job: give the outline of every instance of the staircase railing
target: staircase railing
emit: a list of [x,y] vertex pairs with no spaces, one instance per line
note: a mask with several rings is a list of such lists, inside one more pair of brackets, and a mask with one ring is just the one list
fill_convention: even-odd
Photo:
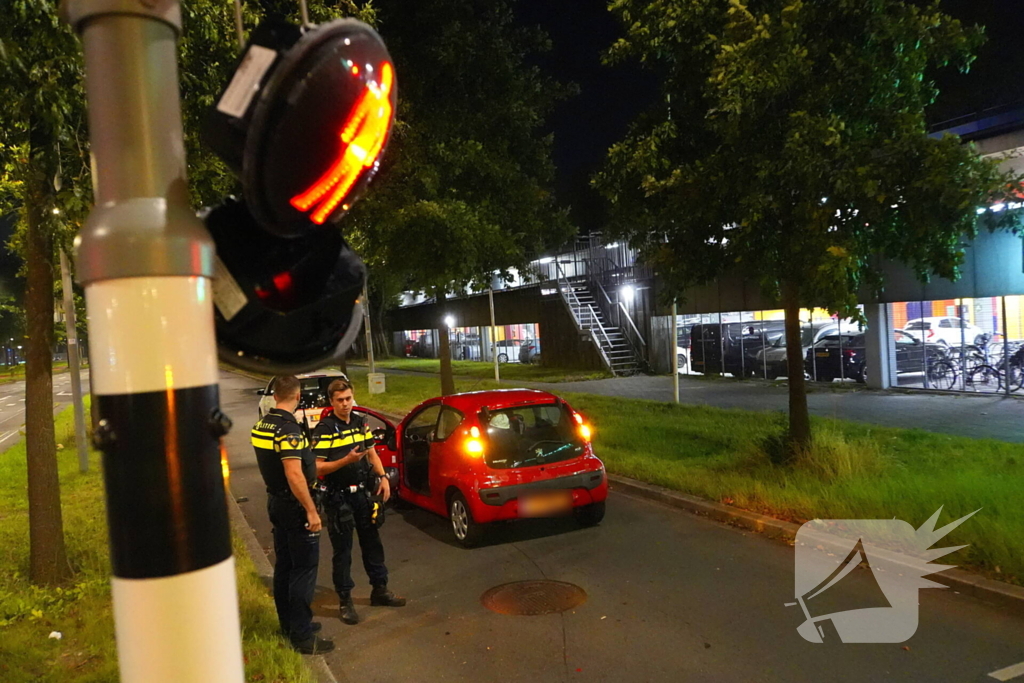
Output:
[[[611,347],[610,339],[597,313],[590,304],[583,304],[579,299],[572,285],[562,271],[561,267],[557,266],[556,271],[558,278],[558,288],[562,299],[579,330],[588,332],[594,339],[598,351],[607,369],[614,374],[614,370],[606,350]],[[584,310],[587,314],[584,322]],[[603,345],[601,339],[605,340]]]
[[[606,306],[605,313],[609,320],[613,319],[625,338],[638,362],[642,364],[646,363],[647,357],[647,343],[624,305],[620,302],[613,302],[601,282],[595,282],[601,293]],[[624,319],[626,324],[622,324]]]

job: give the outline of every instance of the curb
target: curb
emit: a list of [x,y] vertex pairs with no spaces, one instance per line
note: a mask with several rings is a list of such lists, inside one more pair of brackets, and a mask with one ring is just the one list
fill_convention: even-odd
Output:
[[[242,511],[233,494],[229,490],[228,499],[229,515],[233,529],[243,540],[247,551],[252,559],[261,578],[271,579],[273,575],[273,568],[259,543],[253,530],[248,524]],[[303,659],[312,672],[317,683],[338,683],[322,655],[315,655],[311,656],[303,655]]]
[[[617,475],[608,474],[609,482],[613,490],[661,503],[721,522],[760,533],[777,540],[793,542],[801,525],[746,511]],[[926,577],[931,580],[953,589],[961,594],[968,595],[988,604],[1024,617],[1024,588],[993,580],[959,569],[951,569]]]

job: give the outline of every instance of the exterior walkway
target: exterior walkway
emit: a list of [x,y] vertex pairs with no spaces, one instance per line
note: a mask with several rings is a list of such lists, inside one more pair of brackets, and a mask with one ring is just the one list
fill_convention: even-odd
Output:
[[[943,394],[903,391],[882,391],[841,386],[834,389],[815,388],[807,395],[811,415],[845,419],[891,427],[911,428],[976,438],[989,438],[1012,442],[1024,442],[1024,399],[1004,396],[957,394]],[[708,380],[680,377],[680,403],[759,411],[788,411],[788,392],[786,386],[756,381]],[[663,376],[635,376],[582,382],[552,383],[521,383],[555,393],[576,392],[664,401],[673,401],[672,377]]]
[[[853,384],[837,385],[833,388],[809,385],[808,403],[811,415],[838,418],[890,427],[913,429],[977,438],[989,438],[1010,442],[1024,442],[1024,397],[1006,397],[1002,395],[946,394],[900,390],[877,391]],[[788,411],[788,387],[784,384],[756,380],[704,379],[680,376],[680,403],[757,411]],[[671,402],[673,395],[672,378],[668,376],[640,376],[575,382],[547,383],[502,380],[503,384],[531,387],[557,393],[574,392]],[[387,369],[386,374],[429,374],[402,370]]]

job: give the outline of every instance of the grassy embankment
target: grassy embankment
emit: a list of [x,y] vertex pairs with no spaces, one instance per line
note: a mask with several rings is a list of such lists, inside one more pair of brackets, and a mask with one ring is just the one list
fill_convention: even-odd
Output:
[[[25,448],[24,441],[0,454],[0,569],[0,679],[6,683],[39,682],[117,682],[118,676],[109,583],[110,571],[103,486],[98,453],[92,452],[88,474],[79,474],[70,407],[57,418],[56,433],[64,448],[58,452],[65,536],[74,578],[58,589],[33,586],[27,579],[29,558]],[[312,679],[301,658],[277,634],[277,620],[272,601],[240,539],[234,539],[247,680],[279,683],[308,682]],[[49,638],[50,632],[62,633],[61,639]]]
[[[504,380],[510,380],[544,382],[561,382],[580,381],[607,378],[612,376],[605,370],[575,370],[543,367],[538,365],[515,363],[500,364],[500,377]],[[407,358],[391,358],[376,361],[377,369],[395,369],[428,373],[439,373],[440,360],[434,359]],[[493,364],[488,362],[452,360],[453,375],[482,379],[493,379],[494,373]]]
[[[781,413],[756,412],[567,393],[562,395],[595,425],[594,447],[610,472],[799,523],[812,518],[900,518],[918,527],[942,505],[941,524],[981,508],[979,513],[938,545],[971,545],[939,561],[969,566],[1012,583],[1024,583],[1024,554],[1020,550],[1024,527],[1024,445],[943,435],[917,430],[885,428],[848,421],[812,418],[817,439],[812,454],[791,465],[773,465],[763,445],[768,438],[782,433],[784,422]],[[400,414],[439,392],[438,377],[388,374],[386,394],[370,395],[366,390],[365,368],[351,368],[361,404]],[[494,381],[455,378],[459,392],[495,388]]]

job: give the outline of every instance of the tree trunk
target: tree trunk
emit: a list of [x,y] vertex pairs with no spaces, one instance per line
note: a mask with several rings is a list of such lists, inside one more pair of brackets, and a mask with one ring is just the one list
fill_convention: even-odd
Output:
[[[36,186],[26,193],[27,205],[26,266],[27,275],[26,302],[27,335],[26,372],[26,439],[28,484],[30,551],[30,579],[37,584],[55,585],[70,574],[64,541],[53,413],[52,356],[53,321],[55,289],[54,284],[52,239],[42,227],[43,193]],[[33,176],[30,183],[46,182]]]
[[441,392],[444,397],[456,393],[451,363],[450,338],[450,331],[444,319],[445,291],[440,288],[435,288],[435,298],[438,314],[441,318],[438,328],[439,336],[439,348]]
[[801,340],[800,302],[798,285],[790,280],[782,283],[782,296],[785,313],[785,332],[786,336],[789,396],[789,443],[792,450],[803,449],[810,445],[811,433],[807,400],[803,352]]

